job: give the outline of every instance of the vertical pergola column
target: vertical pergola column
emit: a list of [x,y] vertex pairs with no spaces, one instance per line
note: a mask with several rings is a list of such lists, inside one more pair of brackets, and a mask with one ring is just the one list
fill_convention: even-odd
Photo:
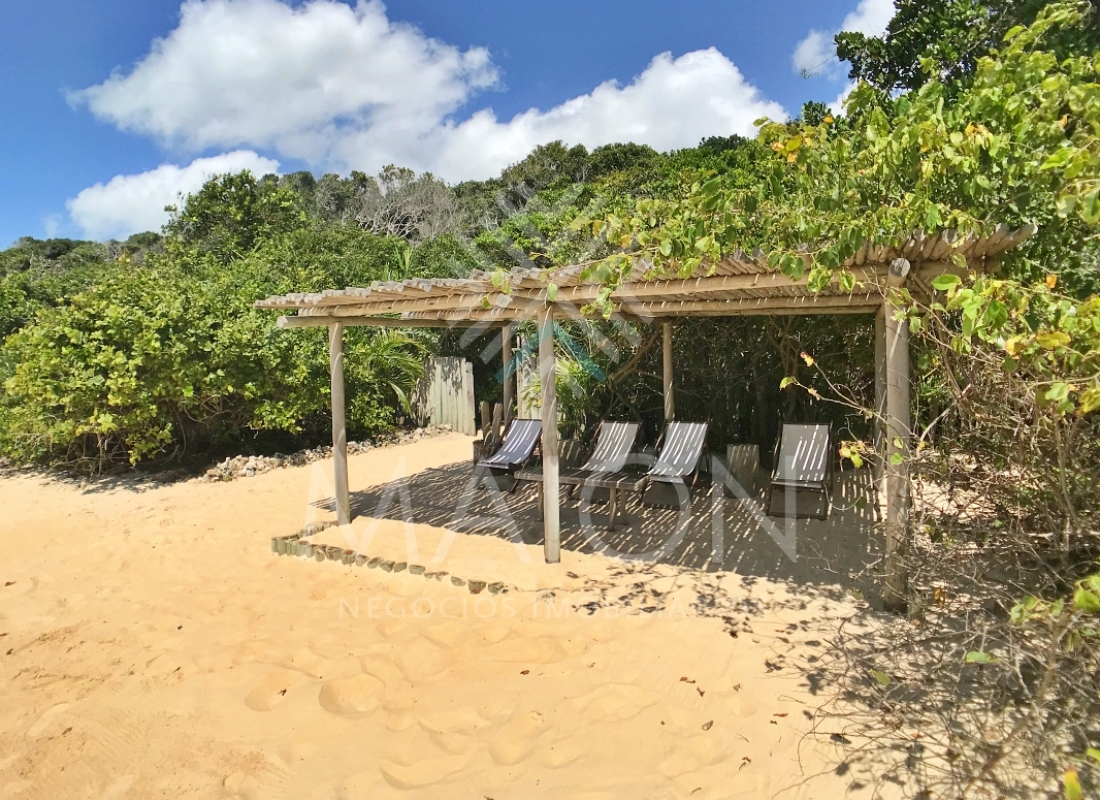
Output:
[[888,292],[884,300],[884,340],[886,371],[885,425],[886,527],[886,565],[884,604],[890,610],[904,610],[907,604],[907,575],[905,559],[909,536],[910,482],[909,467],[912,426],[910,408],[910,369],[909,326],[907,320],[900,318],[902,309],[892,299],[889,289],[902,285],[909,270],[909,261],[899,259],[891,264]]
[[514,390],[516,378],[512,362],[513,354],[513,340],[514,326],[510,324],[502,327],[501,334],[503,369],[503,389],[502,393],[503,413],[503,427],[506,432],[513,417]]
[[874,464],[874,474],[876,490],[879,489],[885,473],[885,447],[886,387],[886,330],[885,303],[878,308],[875,316],[874,381],[873,445],[876,456]]
[[668,321],[662,323],[663,367],[663,384],[664,416],[667,423],[675,418],[675,404],[673,375],[672,322]]
[[544,545],[545,561],[552,564],[560,562],[559,447],[554,342],[554,315],[552,306],[547,306],[539,315],[539,365],[541,392],[542,446]]
[[343,323],[336,323],[329,326],[330,384],[333,453],[334,459],[334,491],[338,525],[348,525],[351,518],[349,492],[345,406],[345,393],[342,338],[343,332]]

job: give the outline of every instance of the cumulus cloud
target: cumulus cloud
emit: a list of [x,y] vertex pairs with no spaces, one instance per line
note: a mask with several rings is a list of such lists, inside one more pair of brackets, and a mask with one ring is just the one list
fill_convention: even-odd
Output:
[[314,168],[373,172],[390,163],[431,171],[450,181],[488,178],[528,154],[535,146],[558,139],[591,147],[627,140],[661,149],[692,146],[707,135],[753,134],[757,117],[787,118],[783,107],[761,95],[730,60],[714,48],[680,55],[660,54],[630,83],[604,82],[590,92],[549,109],[531,109],[503,121],[487,108],[463,118],[463,108],[473,97],[500,84],[499,72],[484,48],[463,49],[430,38],[414,27],[390,21],[379,0],[359,0],[354,6],[334,0],[312,0],[292,6],[281,0],[184,0],[176,29],[152,43],[149,53],[127,70],[117,71],[100,84],[69,94],[71,103],[124,130],[149,135],[168,147],[194,152],[241,148],[224,156],[197,160],[187,167],[163,166],[148,173],[116,177],[105,185],[91,187],[69,202],[70,214],[89,236],[116,236],[161,225],[165,218],[161,208],[175,199],[176,192],[198,189],[202,175],[238,167],[270,172],[278,165],[255,154],[256,149],[299,160]]
[[761,96],[726,57],[713,48],[676,57],[662,53],[627,86],[611,82],[549,110],[533,109],[503,122],[486,109],[463,121],[460,112],[471,97],[498,84],[499,74],[485,48],[461,49],[425,36],[419,29],[390,21],[378,0],[360,0],[354,7],[334,0],[313,0],[294,7],[278,0],[186,0],[176,29],[154,42],[149,53],[127,72],[118,71],[101,84],[70,94],[70,100],[123,129],[150,135],[167,145],[193,149],[244,147],[270,150],[323,169],[359,169],[370,172],[390,163],[431,170],[450,180],[488,177],[526,154],[536,145],[558,138],[590,146],[627,140],[663,148],[694,145],[702,136],[752,133],[751,121],[761,116],[784,117],[783,108]]
[[838,32],[856,32],[878,37],[884,33],[895,12],[894,0],[860,0],[857,8],[846,16],[839,29],[832,31],[811,30],[797,45],[792,55],[792,65],[797,73],[811,75],[822,74],[837,76],[842,71],[836,57],[834,38]]
[[295,8],[277,0],[188,0],[182,5],[179,26],[164,38],[155,40],[149,53],[128,73],[116,72],[103,83],[69,95],[71,103],[86,105],[95,115],[126,130],[152,135],[165,143],[199,150],[210,147],[271,147],[288,156],[318,159],[350,130],[379,127],[395,132],[420,133],[463,105],[475,91],[494,85],[498,75],[485,48],[462,50],[430,38],[411,26],[389,22],[382,2],[363,0],[353,7],[333,0],[315,0]]
[[366,129],[346,137],[337,148],[342,162],[352,165],[367,163],[385,153],[384,160],[420,166],[452,180],[484,178],[523,158],[538,144],[557,140],[594,147],[609,143],[630,141],[649,145],[659,150],[696,145],[704,135],[754,134],[753,122],[760,117],[787,118],[783,107],[764,98],[726,57],[713,48],[673,58],[668,52],[658,56],[627,86],[609,80],[590,92],[546,111],[531,109],[502,122],[489,110],[482,110],[460,124],[442,121],[415,139],[400,138],[381,128]]
[[86,189],[67,202],[70,217],[82,229],[85,236],[93,239],[124,238],[136,232],[159,229],[169,218],[163,207],[176,202],[179,195],[195,193],[211,176],[249,170],[258,176],[279,171],[279,162],[263,157],[252,151],[241,150],[209,158],[200,158],[183,167],[167,164],[143,173],[117,176],[106,183],[100,183]]

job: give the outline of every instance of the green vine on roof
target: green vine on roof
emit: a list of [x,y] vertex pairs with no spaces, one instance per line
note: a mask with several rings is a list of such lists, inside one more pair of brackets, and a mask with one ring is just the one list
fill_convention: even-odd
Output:
[[[593,276],[613,287],[623,281],[638,257],[652,263],[655,275],[686,276],[732,252],[763,252],[771,266],[794,280],[807,276],[811,290],[819,291],[835,280],[847,291],[857,286],[856,276],[841,266],[867,242],[884,246],[922,230],[930,234],[952,228],[964,237],[989,234],[997,223],[1039,225],[1039,234],[1005,262],[1003,276],[971,286],[943,286],[949,295],[940,309],[964,316],[959,347],[977,338],[1006,350],[1006,367],[1018,368],[1023,358],[1039,365],[1053,403],[1066,411],[1087,412],[1100,406],[1097,355],[1100,344],[1100,308],[1093,298],[1098,282],[1095,260],[1100,232],[1100,53],[1060,59],[1043,49],[1045,39],[1064,28],[1095,23],[1088,3],[1062,2],[1049,5],[1031,26],[1009,29],[1002,50],[980,59],[972,80],[960,92],[931,77],[921,88],[890,100],[865,83],[857,87],[846,102],[846,117],[825,116],[818,124],[759,120],[760,138],[775,153],[765,180],[755,187],[732,186],[721,174],[698,181],[675,199],[639,199],[628,212],[591,223],[621,250],[591,267]],[[958,252],[952,260],[965,269],[967,260]]]

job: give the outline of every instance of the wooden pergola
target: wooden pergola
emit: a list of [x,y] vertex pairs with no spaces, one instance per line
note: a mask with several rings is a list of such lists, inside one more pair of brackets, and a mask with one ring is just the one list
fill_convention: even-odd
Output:
[[[900,556],[906,544],[910,490],[907,462],[911,432],[908,326],[894,312],[892,289],[905,288],[918,299],[931,297],[933,279],[945,273],[963,274],[954,257],[964,255],[967,272],[990,271],[1002,255],[1035,233],[1035,225],[1014,229],[1001,225],[985,237],[961,237],[951,230],[930,236],[917,232],[907,240],[888,245],[867,244],[842,266],[856,276],[855,288],[845,292],[836,281],[815,294],[808,289],[806,278],[791,279],[769,268],[765,259],[738,252],[685,278],[654,278],[648,264],[638,261],[631,276],[610,296],[615,318],[637,323],[662,325],[664,410],[667,421],[675,417],[672,354],[672,321],[678,318],[755,315],[874,314],[876,331],[875,384],[880,470],[884,470],[888,605],[904,604],[906,578]],[[296,311],[296,315],[279,317],[280,328],[327,327],[329,332],[336,514],[340,525],[351,523],[347,463],[342,335],[345,326],[499,328],[506,367],[503,396],[506,417],[510,417],[515,388],[508,366],[515,323],[537,321],[541,394],[545,558],[548,564],[560,561],[559,446],[553,329],[556,319],[585,319],[585,306],[596,300],[603,286],[589,277],[586,264],[550,269],[515,269],[494,281],[492,273],[476,272],[466,279],[411,279],[398,282],[376,282],[367,287],[269,297],[254,304],[261,309]]]

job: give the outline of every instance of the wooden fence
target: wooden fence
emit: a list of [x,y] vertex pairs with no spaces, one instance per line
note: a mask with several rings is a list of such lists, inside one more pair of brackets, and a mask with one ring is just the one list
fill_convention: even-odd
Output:
[[418,392],[419,416],[428,418],[433,425],[450,425],[454,431],[472,436],[476,434],[476,415],[474,393],[473,364],[459,357],[437,357],[429,360],[426,366],[426,376]]

